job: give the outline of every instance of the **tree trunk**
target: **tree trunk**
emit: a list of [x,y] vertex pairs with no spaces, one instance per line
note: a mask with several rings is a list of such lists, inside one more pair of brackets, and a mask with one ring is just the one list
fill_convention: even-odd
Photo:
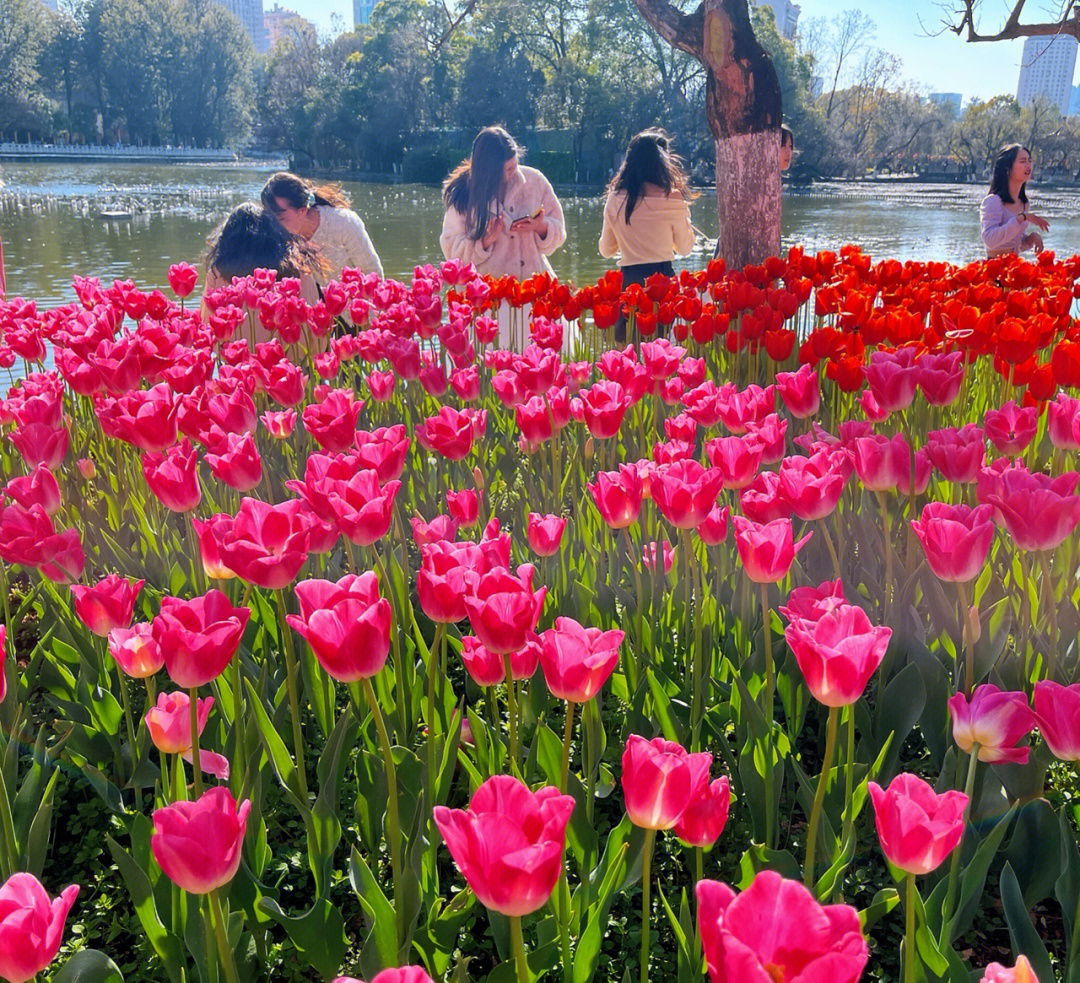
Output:
[[758,264],[779,251],[781,204],[779,162],[781,110],[780,86],[772,61],[754,36],[746,0],[703,0],[692,14],[683,14],[667,0],[633,0],[643,16],[666,41],[696,57],[707,69],[706,116],[716,143],[717,209],[720,226],[720,255],[732,266]]

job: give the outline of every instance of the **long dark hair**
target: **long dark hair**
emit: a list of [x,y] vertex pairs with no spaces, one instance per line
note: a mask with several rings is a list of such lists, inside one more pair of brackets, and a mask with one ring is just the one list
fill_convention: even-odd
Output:
[[290,172],[277,172],[268,179],[261,192],[261,200],[264,207],[276,215],[279,211],[276,199],[280,198],[286,201],[290,207],[296,209],[323,206],[346,209],[350,208],[350,201],[337,183],[326,183],[318,185]]
[[[1001,147],[995,160],[990,184],[989,193],[999,196],[1004,203],[1014,203],[1011,195],[1009,177],[1011,169],[1022,150],[1030,153],[1026,147],[1018,143]],[[1018,194],[1018,200],[1026,206],[1028,199],[1026,193],[1026,181],[1021,187]]]
[[507,161],[521,154],[521,149],[506,130],[498,126],[490,126],[481,130],[474,140],[470,157],[461,163],[443,183],[443,196],[445,205],[456,210],[464,215],[470,228],[470,238],[477,241],[483,238],[486,232],[490,202],[502,195],[504,182],[503,170]]
[[273,269],[285,276],[300,276],[306,273],[316,274],[322,271],[323,264],[317,249],[298,237],[291,235],[271,213],[255,202],[246,202],[236,207],[207,240],[207,250],[204,258],[207,269],[215,271],[225,282],[252,274],[257,269]]
[[690,191],[680,158],[670,151],[670,138],[662,129],[649,129],[636,134],[630,141],[623,161],[608,186],[608,194],[623,190],[627,196],[625,211],[625,219],[628,225],[635,207],[644,194],[644,185],[648,183],[660,187],[668,194],[678,189],[688,201],[698,196]]

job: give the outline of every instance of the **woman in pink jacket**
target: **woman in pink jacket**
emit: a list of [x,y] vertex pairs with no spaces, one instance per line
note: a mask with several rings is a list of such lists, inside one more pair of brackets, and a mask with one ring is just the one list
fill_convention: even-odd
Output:
[[[561,206],[547,178],[539,170],[519,164],[520,149],[510,135],[501,126],[483,128],[474,140],[471,156],[452,172],[444,184],[443,195],[446,211],[439,243],[446,258],[474,264],[479,273],[498,277],[511,275],[523,280],[539,272],[553,272],[547,257],[565,242],[565,224]],[[499,347],[521,350],[528,344],[529,310],[512,311],[504,304],[499,313]]]

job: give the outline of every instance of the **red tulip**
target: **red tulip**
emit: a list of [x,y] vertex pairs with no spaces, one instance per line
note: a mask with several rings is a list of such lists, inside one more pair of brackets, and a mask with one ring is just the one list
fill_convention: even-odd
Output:
[[375,675],[384,667],[389,652],[392,614],[389,602],[380,596],[378,578],[371,572],[358,576],[348,576],[335,583],[318,579],[301,582],[295,589],[300,606],[300,615],[287,615],[286,622],[305,638],[323,669],[338,682],[352,683]]
[[547,589],[543,586],[534,592],[532,586],[533,566],[526,564],[518,567],[516,577],[507,570],[496,569],[486,572],[473,587],[473,592],[464,598],[465,607],[474,632],[489,650],[499,653],[509,653],[521,650],[525,645],[529,633],[534,630],[540,615]]
[[596,695],[610,676],[618,662],[619,648],[626,635],[620,630],[603,631],[598,628],[585,628],[571,618],[560,617],[555,620],[555,627],[543,633],[540,660],[549,691],[557,698],[578,703],[585,703]]
[[696,887],[699,930],[711,983],[734,983],[738,981],[769,983],[857,983],[869,958],[868,946],[862,934],[857,909],[847,905],[821,905],[801,883],[783,878],[773,870],[758,873],[748,888],[738,895],[723,882],[700,880]]
[[185,439],[162,453],[148,452],[142,456],[142,469],[147,484],[154,495],[170,510],[181,513],[193,510],[201,502],[201,492],[198,476],[197,450],[186,437]]
[[556,788],[547,786],[534,793],[518,779],[505,775],[496,775],[484,782],[472,797],[468,810],[452,810],[442,806],[434,807],[434,820],[458,868],[479,900],[489,909],[510,917],[519,917],[537,910],[548,901],[561,873],[566,827],[574,807],[574,797],[560,794]]
[[45,464],[40,464],[28,475],[12,478],[0,491],[0,499],[4,494],[24,509],[28,509],[37,504],[50,516],[55,514],[62,503],[60,490],[56,478]]
[[688,846],[706,849],[711,849],[722,832],[727,822],[731,801],[730,784],[727,776],[723,776],[704,786],[698,798],[692,800],[673,828],[675,835]]
[[960,843],[964,829],[964,815],[970,799],[963,793],[952,789],[938,796],[929,784],[912,774],[899,774],[885,790],[872,780],[868,785],[875,815],[875,822],[883,853],[893,865],[910,874],[926,874],[936,869]]
[[371,545],[386,535],[392,522],[394,502],[402,482],[395,480],[380,486],[377,472],[370,470],[357,471],[347,482],[339,482],[335,490],[330,493],[329,500],[335,522],[343,535],[356,545],[366,546]]
[[779,490],[794,514],[804,521],[823,519],[834,511],[842,494],[850,473],[847,454],[841,450],[833,451],[823,450],[806,457],[794,456],[785,458],[780,464],[778,475]]
[[188,601],[173,597],[163,598],[158,616],[153,620],[153,637],[164,654],[167,672],[176,684],[185,689],[192,689],[210,682],[223,672],[238,648],[251,613],[249,608],[234,608],[226,595],[217,589]]
[[979,470],[985,462],[985,432],[975,424],[968,424],[961,428],[949,428],[928,432],[925,449],[926,453],[934,467],[949,481],[960,483],[970,483],[976,480]]
[[866,613],[856,605],[841,604],[823,613],[816,621],[793,620],[785,630],[785,637],[813,697],[826,706],[835,707],[849,706],[861,696],[871,676],[881,663],[887,649],[892,632],[888,627],[872,626]]
[[414,429],[416,439],[420,445],[452,461],[463,460],[471,451],[475,438],[473,411],[467,410],[460,411],[448,406],[443,406],[437,415],[426,419]]
[[641,508],[642,500],[642,483],[636,469],[631,466],[622,464],[618,471],[598,473],[596,483],[586,485],[603,520],[613,529],[626,528],[636,522]]
[[167,277],[170,287],[178,298],[185,298],[191,295],[198,281],[198,272],[195,267],[187,263],[180,263],[169,266]]
[[400,478],[404,470],[406,456],[411,442],[402,423],[389,427],[380,427],[373,431],[357,431],[355,437],[355,457],[359,463],[360,469],[372,469],[377,472],[380,482],[385,483]]
[[100,637],[107,637],[114,628],[126,628],[130,625],[136,599],[145,581],[139,580],[133,584],[125,577],[114,574],[110,574],[93,587],[75,585],[71,586],[76,614],[91,631]]
[[[466,670],[477,685],[484,687],[494,686],[505,682],[506,674],[504,654],[489,650],[476,636],[462,636],[461,657]],[[535,673],[541,657],[541,645],[538,637],[531,631],[523,648],[519,651],[510,654],[511,675],[514,680],[531,679]]]
[[137,390],[116,398],[102,398],[94,408],[105,434],[129,443],[146,452],[162,452],[174,444],[177,437],[177,421],[179,405],[168,385],[163,383],[145,391]]
[[755,583],[775,583],[785,579],[796,555],[812,536],[812,531],[793,543],[793,531],[790,519],[777,519],[762,525],[736,515],[733,520],[737,548],[747,576]]
[[14,873],[0,888],[0,976],[9,983],[27,983],[48,967],[56,956],[61,944],[65,921],[79,893],[79,885],[70,885],[56,898],[51,900],[44,888],[34,875],[27,873]]
[[562,539],[567,523],[567,519],[554,515],[543,515],[533,512],[529,512],[527,520],[527,538],[531,549],[539,556],[550,556],[555,554],[559,551]]
[[1036,721],[1025,694],[1018,692],[1004,692],[992,684],[984,684],[975,688],[970,700],[962,693],[956,693],[947,702],[952,722],[954,739],[958,747],[969,755],[975,743],[979,744],[978,759],[990,763],[1006,762],[1027,763],[1030,749],[1026,746],[1016,747],[1017,743],[1035,727]]
[[708,783],[712,755],[708,753],[689,754],[682,746],[659,737],[649,741],[638,735],[630,734],[622,758],[622,785],[627,813],[633,824],[646,829],[661,830],[673,828],[690,804],[701,796]]
[[988,505],[981,505],[973,509],[965,505],[951,505],[931,502],[924,507],[919,520],[912,520],[910,524],[923,546],[930,568],[938,578],[950,582],[967,582],[976,577],[984,566],[994,537],[993,509]]
[[153,627],[151,622],[139,622],[130,627],[114,628],[108,635],[108,650],[124,673],[133,678],[146,678],[154,676],[164,666],[164,657],[153,635]]
[[820,387],[817,371],[810,365],[804,365],[796,372],[781,372],[776,374],[776,387],[789,411],[796,419],[804,419],[815,415],[820,407]]
[[1019,408],[1015,401],[1010,400],[999,410],[987,410],[984,421],[986,435],[997,449],[1003,453],[1015,456],[1020,454],[1028,445],[1036,434],[1038,427],[1038,410],[1034,407]]
[[196,801],[180,801],[154,811],[152,817],[154,829],[150,845],[155,859],[165,874],[182,889],[192,894],[206,894],[228,884],[237,872],[240,863],[247,819],[252,804],[246,800],[238,807],[227,787],[219,786],[208,790]]
[[659,510],[667,520],[680,529],[695,529],[707,518],[715,505],[717,497],[723,486],[724,477],[719,469],[706,469],[695,460],[686,460],[656,467],[650,483],[651,495]]
[[1080,683],[1064,686],[1051,680],[1041,680],[1035,684],[1033,697],[1034,711],[1038,728],[1045,742],[1055,756],[1064,761],[1080,761]]

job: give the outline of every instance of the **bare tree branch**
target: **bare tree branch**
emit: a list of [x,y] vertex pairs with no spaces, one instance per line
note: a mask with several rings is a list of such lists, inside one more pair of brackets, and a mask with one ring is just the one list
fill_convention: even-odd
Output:
[[979,28],[976,14],[981,0],[962,0],[962,8],[947,7],[948,13],[944,21],[946,28],[969,42],[990,42],[1037,36],[1069,35],[1080,40],[1080,0],[1063,0],[1059,19],[1026,24],[1020,23],[1026,0],[1015,0],[1009,14],[1001,28],[995,33],[983,33]]
[[667,0],[632,0],[640,13],[656,32],[670,44],[698,59],[703,60],[704,3],[700,3],[692,14],[684,14],[676,8]]

